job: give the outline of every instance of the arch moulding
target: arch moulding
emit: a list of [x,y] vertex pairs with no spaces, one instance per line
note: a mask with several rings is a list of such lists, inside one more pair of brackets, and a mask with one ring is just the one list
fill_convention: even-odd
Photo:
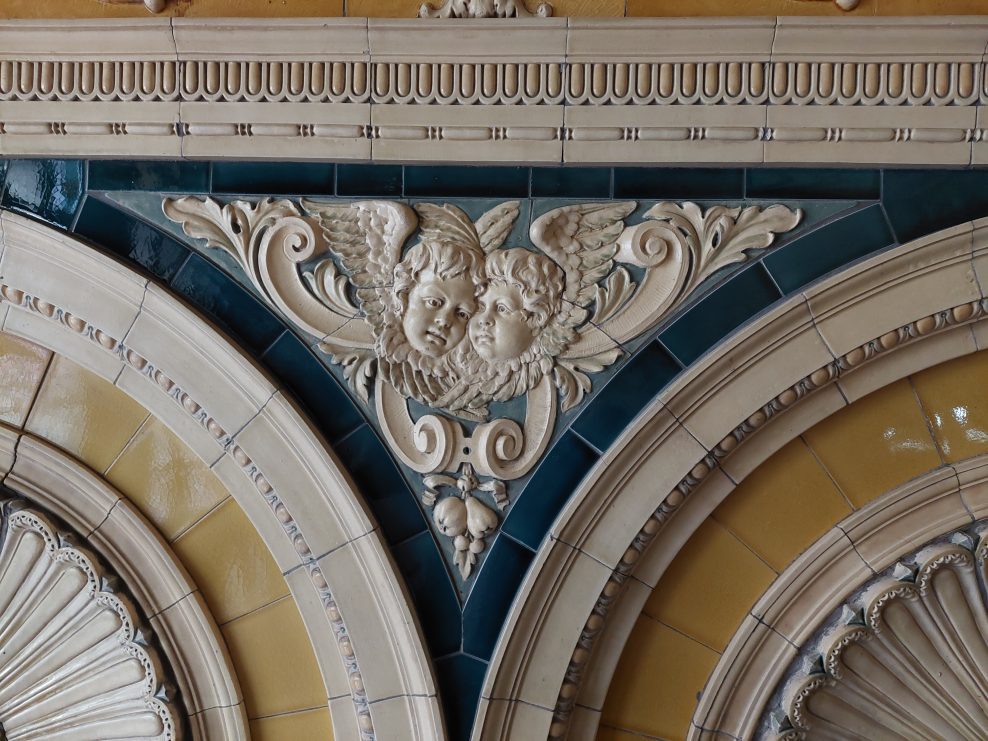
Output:
[[360,497],[325,442],[309,427],[290,399],[245,355],[215,329],[163,289],[105,255],[60,232],[5,211],[0,211],[0,324],[3,330],[54,350],[117,385],[160,419],[210,466],[248,516],[284,574],[303,619],[325,683],[336,737],[432,739],[444,736],[434,680],[415,617],[409,611],[403,585]]
[[987,301],[981,286],[988,244],[988,219],[961,224],[877,255],[830,276],[770,310],[711,351],[666,388],[613,445],[575,493],[544,542],[514,604],[484,685],[474,739],[544,738],[592,739],[595,735],[608,686],[636,617],[662,574],[695,530],[740,481],[778,449],[819,421],[870,392],[917,371],[988,347]]

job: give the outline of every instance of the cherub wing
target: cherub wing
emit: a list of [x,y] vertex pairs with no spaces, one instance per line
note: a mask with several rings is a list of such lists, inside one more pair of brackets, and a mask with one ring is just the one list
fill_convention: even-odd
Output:
[[558,326],[574,329],[588,318],[587,306],[596,299],[596,285],[614,269],[613,259],[618,249],[617,241],[624,228],[624,219],[637,207],[635,202],[616,203],[595,203],[566,206],[550,211],[533,222],[530,231],[531,241],[564,270],[566,284],[563,294],[563,307],[554,321]]
[[355,289],[355,295],[365,318],[377,335],[383,325],[383,314],[390,296],[395,267],[400,260],[403,245],[418,225],[414,210],[406,205],[388,201],[364,201],[343,205],[302,199],[301,203],[307,213],[317,219],[328,248],[339,260]]

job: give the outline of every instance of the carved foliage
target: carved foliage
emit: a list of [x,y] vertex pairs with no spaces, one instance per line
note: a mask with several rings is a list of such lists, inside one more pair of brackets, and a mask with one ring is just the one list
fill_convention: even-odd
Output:
[[519,18],[530,17],[534,15],[545,17],[552,16],[552,5],[547,2],[539,2],[533,15],[525,5],[524,0],[444,0],[440,6],[436,7],[428,3],[423,3],[419,11],[420,17],[439,18]]
[[147,646],[132,605],[125,597],[108,591],[106,576],[84,551],[71,547],[44,516],[30,510],[14,508],[10,502],[4,505],[0,554],[0,689],[0,723],[8,741],[35,739],[180,739],[179,715],[162,683],[162,669],[153,651]]

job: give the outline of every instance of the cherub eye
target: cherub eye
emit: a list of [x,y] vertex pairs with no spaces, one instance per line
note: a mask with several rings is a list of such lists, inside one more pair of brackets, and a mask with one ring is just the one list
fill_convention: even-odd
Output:
[[442,300],[434,297],[427,297],[425,300],[426,305],[430,308],[435,309],[441,308],[442,304],[443,304]]
[[498,313],[502,315],[506,315],[510,313],[510,309],[507,305],[503,304],[498,304],[497,309]]
[[462,309],[461,309],[457,311],[457,316],[462,319],[468,319],[470,318],[470,314],[466,311]]

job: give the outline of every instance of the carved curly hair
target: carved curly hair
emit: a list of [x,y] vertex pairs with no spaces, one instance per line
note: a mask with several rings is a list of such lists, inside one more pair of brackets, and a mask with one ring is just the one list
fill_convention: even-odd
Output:
[[561,268],[553,261],[544,255],[521,248],[495,250],[486,257],[487,283],[516,286],[520,289],[525,310],[531,317],[528,323],[534,329],[542,329],[560,308],[560,298],[565,286],[565,277]]
[[408,295],[424,271],[429,270],[440,280],[449,280],[465,276],[475,285],[474,293],[478,296],[485,282],[483,271],[483,256],[479,249],[472,245],[451,241],[425,240],[416,244],[407,251],[400,262],[395,266],[393,292],[395,313],[401,316],[407,308]]

